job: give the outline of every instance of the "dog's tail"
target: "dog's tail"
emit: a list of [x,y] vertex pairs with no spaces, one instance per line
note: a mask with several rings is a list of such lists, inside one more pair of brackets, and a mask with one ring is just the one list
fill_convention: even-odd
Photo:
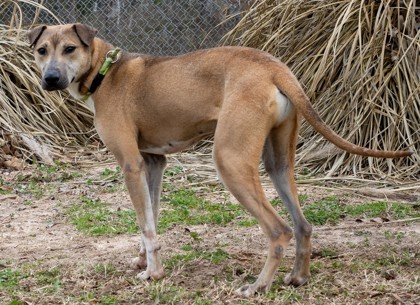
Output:
[[304,92],[298,81],[291,71],[283,64],[281,64],[281,70],[274,75],[274,82],[277,87],[295,106],[314,129],[324,137],[338,147],[353,154],[383,158],[397,158],[409,156],[414,152],[409,150],[391,151],[385,151],[365,148],[354,144],[344,139],[337,134],[320,118],[318,114],[312,106],[308,98]]

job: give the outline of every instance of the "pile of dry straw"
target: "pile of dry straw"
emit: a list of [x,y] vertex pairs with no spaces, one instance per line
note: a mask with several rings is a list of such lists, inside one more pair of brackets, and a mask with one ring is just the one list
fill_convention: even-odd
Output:
[[[63,156],[62,147],[70,147],[76,152],[79,146],[91,143],[90,138],[94,135],[93,128],[93,119],[91,113],[82,103],[69,98],[65,92],[47,92],[41,88],[39,73],[35,65],[32,52],[29,47],[25,31],[19,21],[22,20],[20,8],[17,3],[7,1],[0,5],[0,11],[4,10],[9,6],[13,6],[14,12],[10,25],[0,24],[0,163],[19,168],[20,163],[16,159],[37,159],[50,164],[55,159]],[[34,2],[29,2],[40,9],[46,9]]]
[[[392,160],[376,159],[353,156],[334,148],[304,123],[302,127],[297,159],[301,173],[318,174],[331,176],[344,175],[354,175],[360,178],[385,177],[401,182],[420,178],[420,135],[419,61],[420,47],[419,33],[415,12],[415,1],[348,1],[332,0],[322,1],[288,0],[283,1],[264,0],[255,2],[234,29],[225,36],[223,43],[255,47],[272,53],[288,64],[297,75],[322,118],[343,137],[361,146],[379,149],[395,150],[410,147],[415,153],[411,158]],[[0,148],[14,146],[17,154],[49,161],[63,147],[80,147],[92,142],[92,116],[82,103],[71,99],[61,92],[46,92],[42,90],[31,52],[26,41],[25,32],[15,23],[13,29],[9,26],[0,25]]]
[[279,1],[263,0],[255,2],[234,29],[225,36],[224,44],[250,46],[270,52],[289,65],[299,78],[312,102],[326,123],[346,139],[361,146],[379,149],[396,150],[408,147],[416,153],[410,158],[393,160],[366,158],[350,155],[334,148],[304,123],[301,131],[297,162],[311,172],[332,175],[356,175],[360,177],[378,177],[389,176],[395,179],[420,179],[420,80],[420,38],[418,8],[415,1],[372,1],[331,0],[323,1],[287,0]]

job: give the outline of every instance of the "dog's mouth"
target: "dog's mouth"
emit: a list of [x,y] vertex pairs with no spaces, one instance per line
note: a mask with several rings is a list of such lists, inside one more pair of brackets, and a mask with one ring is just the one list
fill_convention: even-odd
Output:
[[66,89],[68,85],[68,82],[47,82],[47,81],[43,79],[41,84],[43,89],[47,91],[53,91]]

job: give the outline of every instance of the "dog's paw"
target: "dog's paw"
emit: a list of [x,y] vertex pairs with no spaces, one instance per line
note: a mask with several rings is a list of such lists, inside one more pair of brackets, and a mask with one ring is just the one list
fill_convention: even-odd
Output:
[[139,280],[144,281],[148,280],[150,277],[150,271],[148,270],[144,270],[146,271],[143,271],[137,274],[136,278]]
[[158,269],[160,270],[152,271],[148,269],[144,271],[137,274],[136,278],[142,281],[149,280],[147,279],[157,280],[161,279],[164,275],[164,271],[163,268]]
[[307,283],[309,279],[309,276],[301,276],[294,274],[290,273],[286,275],[284,279],[284,283],[287,285],[292,285],[296,287],[302,286],[303,285]]
[[136,257],[131,260],[130,264],[130,268],[135,270],[142,269],[146,268],[147,266],[147,260],[145,256],[141,257]]
[[248,298],[249,297],[253,296],[257,293],[265,293],[271,288],[266,285],[259,285],[256,283],[249,285],[245,285],[235,291],[235,294],[239,296]]
[[234,291],[237,296],[244,297],[249,297],[255,294],[255,290],[254,292],[250,287],[253,285],[245,285],[238,289]]

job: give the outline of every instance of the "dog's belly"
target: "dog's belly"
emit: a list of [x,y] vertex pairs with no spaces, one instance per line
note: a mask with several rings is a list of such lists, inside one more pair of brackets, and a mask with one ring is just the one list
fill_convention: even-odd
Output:
[[[154,125],[154,128],[142,129],[139,132],[138,144],[139,150],[143,152],[162,155],[163,154],[169,154],[179,152],[188,148],[202,139],[214,134],[217,124],[217,119],[211,117],[205,118],[203,117],[194,123],[192,118],[180,122],[175,119],[165,125],[163,123],[159,126]],[[189,120],[189,124],[185,124],[185,122]]]
[[194,138],[186,141],[169,141],[164,144],[160,145],[144,144],[139,146],[140,150],[140,151],[148,153],[161,155],[175,153],[186,149],[192,145],[196,142],[200,140],[198,139]]

